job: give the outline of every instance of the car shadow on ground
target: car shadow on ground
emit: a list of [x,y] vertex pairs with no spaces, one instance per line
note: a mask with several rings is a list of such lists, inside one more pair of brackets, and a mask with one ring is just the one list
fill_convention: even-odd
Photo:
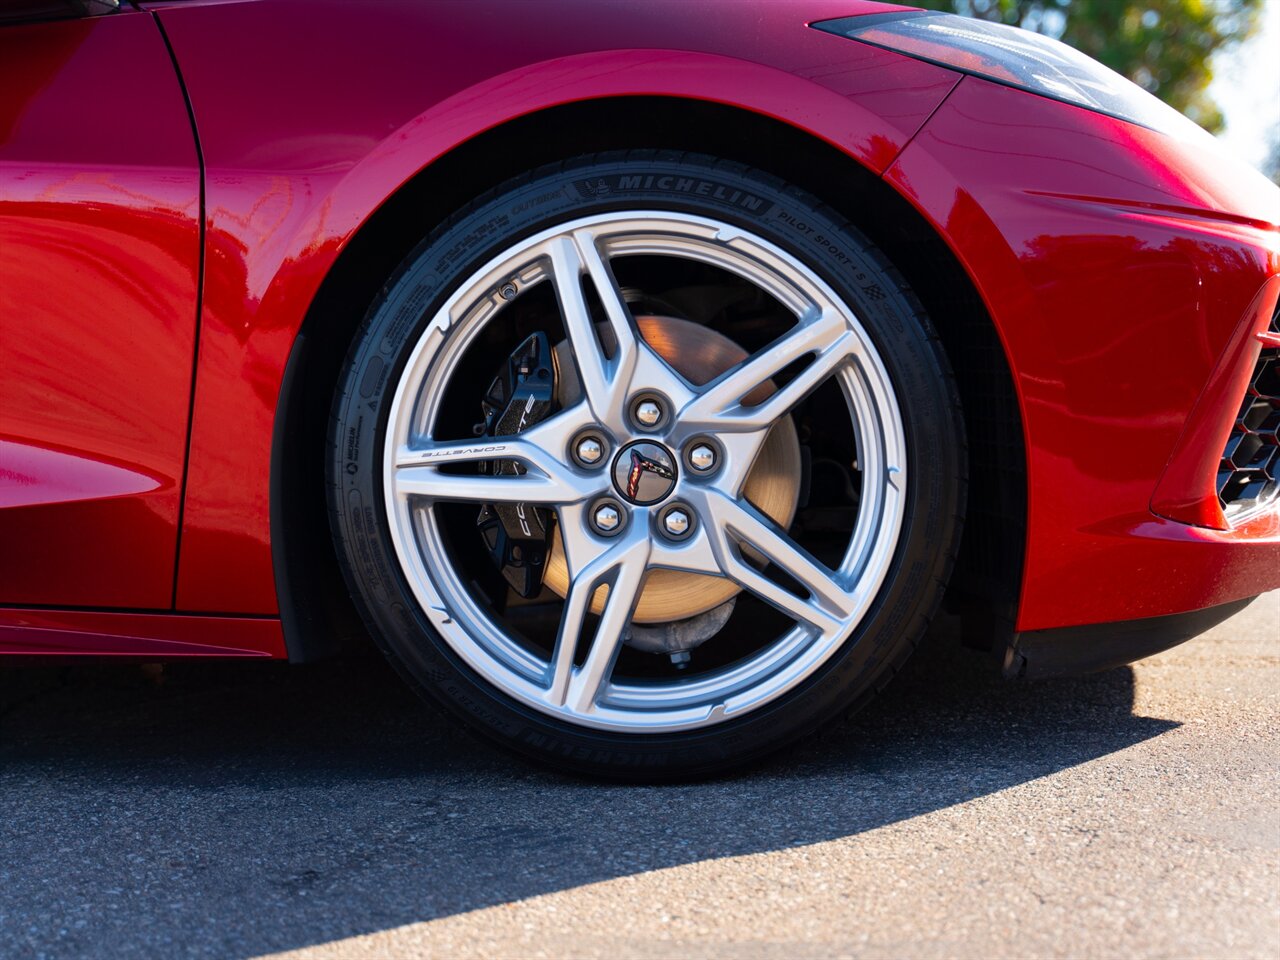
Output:
[[0,670],[0,940],[5,956],[252,955],[380,930],[654,869],[847,837],[1039,778],[1155,737],[1176,724],[1133,715],[1134,676],[1129,668],[1062,682],[1004,683],[986,659],[957,648],[945,621],[903,676],[872,707],[817,739],[743,775],[701,784],[641,787],[592,784],[544,772],[472,739],[413,698],[379,660],[365,658],[298,667],[257,663],[179,664],[158,678],[135,665],[12,665]]

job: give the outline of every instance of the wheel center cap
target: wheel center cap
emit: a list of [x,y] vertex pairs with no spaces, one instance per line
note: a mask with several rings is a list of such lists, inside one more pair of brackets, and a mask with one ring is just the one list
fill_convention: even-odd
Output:
[[623,498],[636,505],[648,505],[656,503],[668,496],[675,487],[677,474],[674,458],[666,448],[654,442],[640,441],[624,446],[619,452],[613,464],[613,476],[615,487]]

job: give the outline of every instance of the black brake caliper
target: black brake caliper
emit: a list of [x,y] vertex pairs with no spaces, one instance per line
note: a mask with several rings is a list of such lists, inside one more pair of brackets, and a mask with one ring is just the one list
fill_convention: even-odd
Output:
[[[509,357],[505,369],[494,378],[482,403],[485,420],[478,428],[487,436],[509,436],[517,434],[545,419],[553,412],[555,403],[555,376],[551,349],[547,336],[539,331],[523,341]],[[477,526],[495,564],[513,589],[524,598],[533,597],[541,590],[553,513],[547,509],[524,503],[484,504],[477,518]],[[494,475],[516,475],[525,469],[510,460],[495,460],[481,466],[482,472]]]

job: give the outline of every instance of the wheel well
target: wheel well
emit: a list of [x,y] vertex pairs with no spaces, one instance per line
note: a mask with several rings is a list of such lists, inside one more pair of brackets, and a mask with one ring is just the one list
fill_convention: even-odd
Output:
[[468,200],[530,168],[585,153],[639,147],[686,150],[737,160],[778,176],[817,195],[863,229],[906,277],[932,317],[956,374],[964,407],[970,458],[968,520],[948,599],[949,609],[965,613],[974,645],[989,647],[1003,629],[1011,632],[1021,579],[1026,517],[1026,474],[1020,417],[1011,374],[992,322],[965,271],[929,224],[887,184],[836,148],[780,121],[722,105],[672,98],[630,97],[570,104],[519,118],[475,137],[431,164],[384,203],[347,245],[324,280],[306,316],[287,367],[274,429],[271,484],[271,527],[277,591],[291,660],[311,660],[336,650],[342,640],[363,635],[339,569],[329,531],[324,482],[329,411],[340,368],[355,331],[382,285],[425,234]]

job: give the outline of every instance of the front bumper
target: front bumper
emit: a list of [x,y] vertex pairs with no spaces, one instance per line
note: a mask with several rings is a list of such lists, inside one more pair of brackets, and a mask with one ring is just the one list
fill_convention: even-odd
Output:
[[1156,654],[1193,638],[1241,611],[1251,603],[1252,597],[1190,612],[1116,623],[1078,626],[1036,631],[1018,635],[1006,649],[1003,666],[1004,676],[1009,679],[1043,679],[1105,670]]
[[1216,470],[1260,346],[1254,335],[1270,320],[1280,286],[1280,192],[1248,168],[1134,125],[967,76],[887,172],[885,177],[931,221],[969,272],[999,331],[1019,394],[1027,454],[1028,540],[1016,628],[1020,633],[1174,615],[1238,601],[1280,586],[1280,513],[1274,506],[1234,525],[1217,513]]

